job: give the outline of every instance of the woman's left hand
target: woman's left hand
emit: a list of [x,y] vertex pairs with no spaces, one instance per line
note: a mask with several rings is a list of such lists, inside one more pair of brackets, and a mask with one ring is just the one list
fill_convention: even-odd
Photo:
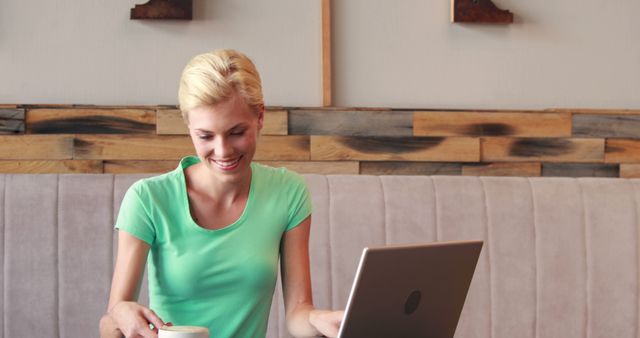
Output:
[[322,334],[326,337],[334,338],[338,336],[339,331],[344,315],[344,311],[339,311],[317,310],[315,309],[310,312],[309,317],[309,322]]

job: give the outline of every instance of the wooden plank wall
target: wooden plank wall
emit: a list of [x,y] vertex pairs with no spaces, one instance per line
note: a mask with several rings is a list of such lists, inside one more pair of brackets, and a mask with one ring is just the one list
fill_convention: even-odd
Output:
[[[284,166],[302,173],[390,175],[555,176],[590,177],[640,177],[640,110],[551,109],[538,111],[448,111],[369,108],[295,108],[269,107],[255,160],[272,166]],[[104,106],[0,104],[0,173],[158,173],[173,170],[181,157],[194,153],[191,142],[179,111],[174,106]]]

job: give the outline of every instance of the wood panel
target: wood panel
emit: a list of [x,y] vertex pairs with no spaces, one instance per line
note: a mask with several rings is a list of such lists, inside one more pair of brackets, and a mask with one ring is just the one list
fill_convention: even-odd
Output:
[[0,108],[0,134],[10,134],[23,133],[25,129],[24,119],[25,115],[24,109],[18,109]]
[[14,109],[18,108],[18,105],[14,104],[0,104],[0,109],[5,109],[3,108],[10,109]]
[[0,135],[0,159],[7,160],[44,160],[71,159],[73,154],[73,136],[67,135]]
[[[184,122],[180,110],[168,110],[164,109],[157,111],[157,116],[156,133],[159,135],[188,135],[189,133],[188,129]],[[288,115],[286,110],[266,110],[265,112],[264,125],[262,131],[262,135],[287,135],[287,125]]]
[[24,131],[24,121],[20,120],[0,119],[0,134],[22,134]]
[[104,161],[104,172],[114,174],[139,173],[164,173],[176,169],[180,162],[176,160],[169,160],[165,161],[161,160],[140,161],[132,160],[127,161],[125,160],[116,160],[112,161]]
[[616,139],[608,139],[606,142],[606,148],[605,163],[640,163],[640,140]]
[[195,152],[189,136],[148,136],[126,135],[105,135],[101,136],[87,135],[80,135],[76,137],[74,144],[74,158],[79,159],[124,160],[178,160],[185,156],[193,154]]
[[418,112],[414,113],[413,125],[414,135],[419,136],[501,136],[524,137],[571,137],[571,115],[566,113],[530,113],[508,112],[449,112]]
[[23,109],[18,109],[0,108],[0,119],[1,119],[24,120],[25,116],[25,110]]
[[350,160],[373,161],[416,161],[471,162],[479,160],[479,139],[475,138],[412,137],[351,137],[329,136],[311,136],[311,160]]
[[462,166],[462,175],[471,176],[511,176],[534,177],[541,176],[541,163],[535,162],[530,163],[501,163],[475,164],[467,164]]
[[[177,105],[105,105],[83,104],[73,104],[71,105],[51,105],[55,108],[58,108],[63,107],[77,109],[97,109],[118,110],[127,109],[144,110],[148,110],[155,111],[159,109],[177,109]],[[31,105],[27,106],[31,109],[42,108],[51,108],[47,105]],[[57,107],[56,106],[61,106]]]
[[51,173],[103,173],[103,166],[101,161],[91,160],[58,160],[44,161],[40,160],[20,161],[14,161],[0,160],[0,173],[36,173],[40,174]]
[[161,135],[188,135],[189,133],[188,129],[181,114],[180,110],[176,109],[165,110],[161,109],[156,111],[156,134]]
[[542,167],[542,176],[569,177],[619,177],[619,164],[585,163],[578,164],[572,163],[544,163]]
[[569,108],[567,109],[546,109],[546,111],[551,112],[556,112],[578,114],[586,114],[601,115],[605,114],[618,115],[640,115],[640,109],[573,109]]
[[636,116],[632,115],[603,115],[581,114],[577,114],[573,116],[573,137],[590,137],[613,138],[640,138],[640,115]]
[[268,160],[277,161],[308,161],[310,158],[310,141],[308,136],[261,136],[258,142],[258,147],[253,160],[260,161],[264,161]]
[[293,135],[331,135],[354,136],[412,136],[412,112],[388,111],[334,111],[312,110],[291,110],[289,117],[289,133]]
[[482,138],[482,162],[534,162],[538,161],[545,162],[602,162],[604,159],[604,139],[580,139],[558,138],[514,138],[498,137],[494,138]]
[[[178,160],[184,156],[196,154],[189,136],[164,136],[110,135],[100,136],[86,135],[78,135],[75,141],[74,158],[81,159],[126,160]],[[258,148],[253,159],[260,160],[309,160],[309,139],[305,136],[261,136],[258,143]]]
[[288,135],[288,112],[285,110],[266,110],[265,112],[264,125],[262,131],[262,135]]
[[461,175],[461,163],[427,162],[366,162],[361,162],[360,169],[360,174],[367,175]]
[[301,174],[321,174],[325,175],[344,174],[350,174],[355,175],[359,174],[360,163],[356,161],[259,161],[259,163],[274,167],[283,167]]
[[620,177],[625,178],[640,178],[640,164],[620,164]]
[[75,134],[151,134],[155,133],[155,123],[156,117],[155,110],[126,109],[32,109],[27,111],[26,120],[28,133],[39,134],[64,134],[62,133]]

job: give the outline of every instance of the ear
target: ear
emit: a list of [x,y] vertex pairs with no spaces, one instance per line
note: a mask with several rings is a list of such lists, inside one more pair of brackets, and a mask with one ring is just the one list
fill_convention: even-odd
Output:
[[258,111],[258,128],[259,132],[263,127],[264,121],[264,115],[265,109],[264,104],[260,104]]

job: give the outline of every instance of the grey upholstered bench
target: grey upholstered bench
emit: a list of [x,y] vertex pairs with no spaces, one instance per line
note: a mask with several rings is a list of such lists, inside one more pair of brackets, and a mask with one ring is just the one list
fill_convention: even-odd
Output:
[[[639,314],[639,229],[640,181],[617,179],[424,177],[395,176],[334,176],[306,175],[314,203],[311,246],[314,298],[319,307],[344,308],[362,246],[389,243],[420,242],[478,238],[486,241],[455,337],[507,338],[596,337],[637,338]],[[31,337],[97,337],[98,319],[105,309],[115,249],[113,223],[124,191],[141,175],[0,175],[0,284],[3,290],[0,318],[0,338]],[[286,337],[280,290],[276,289],[268,337]]]

